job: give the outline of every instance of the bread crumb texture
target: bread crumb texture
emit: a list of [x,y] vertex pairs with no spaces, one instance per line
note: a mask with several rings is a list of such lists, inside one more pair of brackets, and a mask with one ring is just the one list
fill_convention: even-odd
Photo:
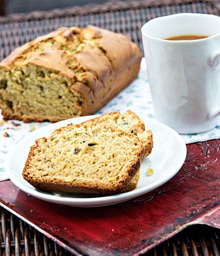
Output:
[[69,28],[61,28],[51,33],[37,38],[16,49],[6,58],[0,64],[0,108],[5,119],[17,119],[25,122],[34,121],[47,121],[54,122],[74,117],[93,114],[130,83],[135,79],[139,71],[142,55],[137,45],[132,42],[125,36],[121,34],[91,26],[84,28],[73,27]]
[[[139,176],[140,160],[143,153],[143,146],[139,139],[133,134],[129,134],[112,126],[102,126],[102,128],[83,124],[77,125],[72,124],[55,130],[48,138],[44,137],[37,140],[30,150],[23,172],[23,177],[34,186],[38,189],[47,191],[62,192],[84,193],[105,194],[114,194],[123,192],[129,189],[133,189],[137,183]],[[133,178],[134,185],[130,184]]]

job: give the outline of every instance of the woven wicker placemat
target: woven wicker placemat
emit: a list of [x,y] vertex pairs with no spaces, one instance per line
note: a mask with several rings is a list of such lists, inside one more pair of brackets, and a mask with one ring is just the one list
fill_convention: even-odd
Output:
[[[24,255],[28,256],[41,255],[41,256],[46,255],[68,256],[73,255],[55,242],[45,236],[25,222],[20,219],[3,208],[0,207],[0,256],[9,256],[13,255],[17,256]],[[220,230],[215,228],[204,225],[195,225],[190,227],[189,227],[172,238],[166,241],[143,255],[145,256],[196,256],[220,256]]]

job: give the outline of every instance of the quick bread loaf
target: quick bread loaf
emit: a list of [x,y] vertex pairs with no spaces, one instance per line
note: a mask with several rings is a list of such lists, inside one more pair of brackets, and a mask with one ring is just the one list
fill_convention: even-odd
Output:
[[0,64],[0,106],[4,119],[17,119],[25,122],[34,121],[47,121],[54,122],[74,117],[93,114],[135,79],[139,71],[142,55],[137,45],[132,42],[124,35],[92,26],[84,28],[73,27],[67,28],[61,28],[49,34],[37,38],[16,49],[6,58]]
[[106,195],[110,195],[124,192],[132,189],[136,186],[138,179],[141,158],[143,154],[143,146],[139,139],[135,135],[127,133],[119,129],[110,126],[94,127],[88,126],[85,124],[71,124],[56,130],[48,137],[44,137],[37,140],[30,150],[23,172],[23,178],[36,188],[43,191],[49,191],[61,193],[84,193]]

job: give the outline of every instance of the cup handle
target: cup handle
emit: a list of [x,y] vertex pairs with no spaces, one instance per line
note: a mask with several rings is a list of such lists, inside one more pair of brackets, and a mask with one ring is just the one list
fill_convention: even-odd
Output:
[[[216,51],[210,59],[210,63],[209,63],[211,67],[212,68],[216,69],[220,68],[220,53],[218,50],[217,53]],[[208,117],[211,118],[215,117],[219,115],[220,115],[220,109],[214,109],[214,110],[210,112],[212,113],[209,113]]]
[[219,114],[220,116],[220,110],[216,110],[218,109],[211,111],[208,115],[209,120],[210,119],[218,116]]
[[218,50],[217,53],[216,51],[210,59],[210,62],[209,63],[211,67],[215,69],[220,68],[220,53]]

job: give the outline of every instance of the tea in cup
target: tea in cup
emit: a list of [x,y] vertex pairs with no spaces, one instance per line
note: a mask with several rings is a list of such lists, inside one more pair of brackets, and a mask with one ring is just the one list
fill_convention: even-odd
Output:
[[205,14],[181,13],[152,19],[141,28],[145,58],[153,105],[156,117],[159,121],[171,127],[181,134],[198,133],[207,131],[215,127],[219,123],[220,109],[220,17],[213,15]]

